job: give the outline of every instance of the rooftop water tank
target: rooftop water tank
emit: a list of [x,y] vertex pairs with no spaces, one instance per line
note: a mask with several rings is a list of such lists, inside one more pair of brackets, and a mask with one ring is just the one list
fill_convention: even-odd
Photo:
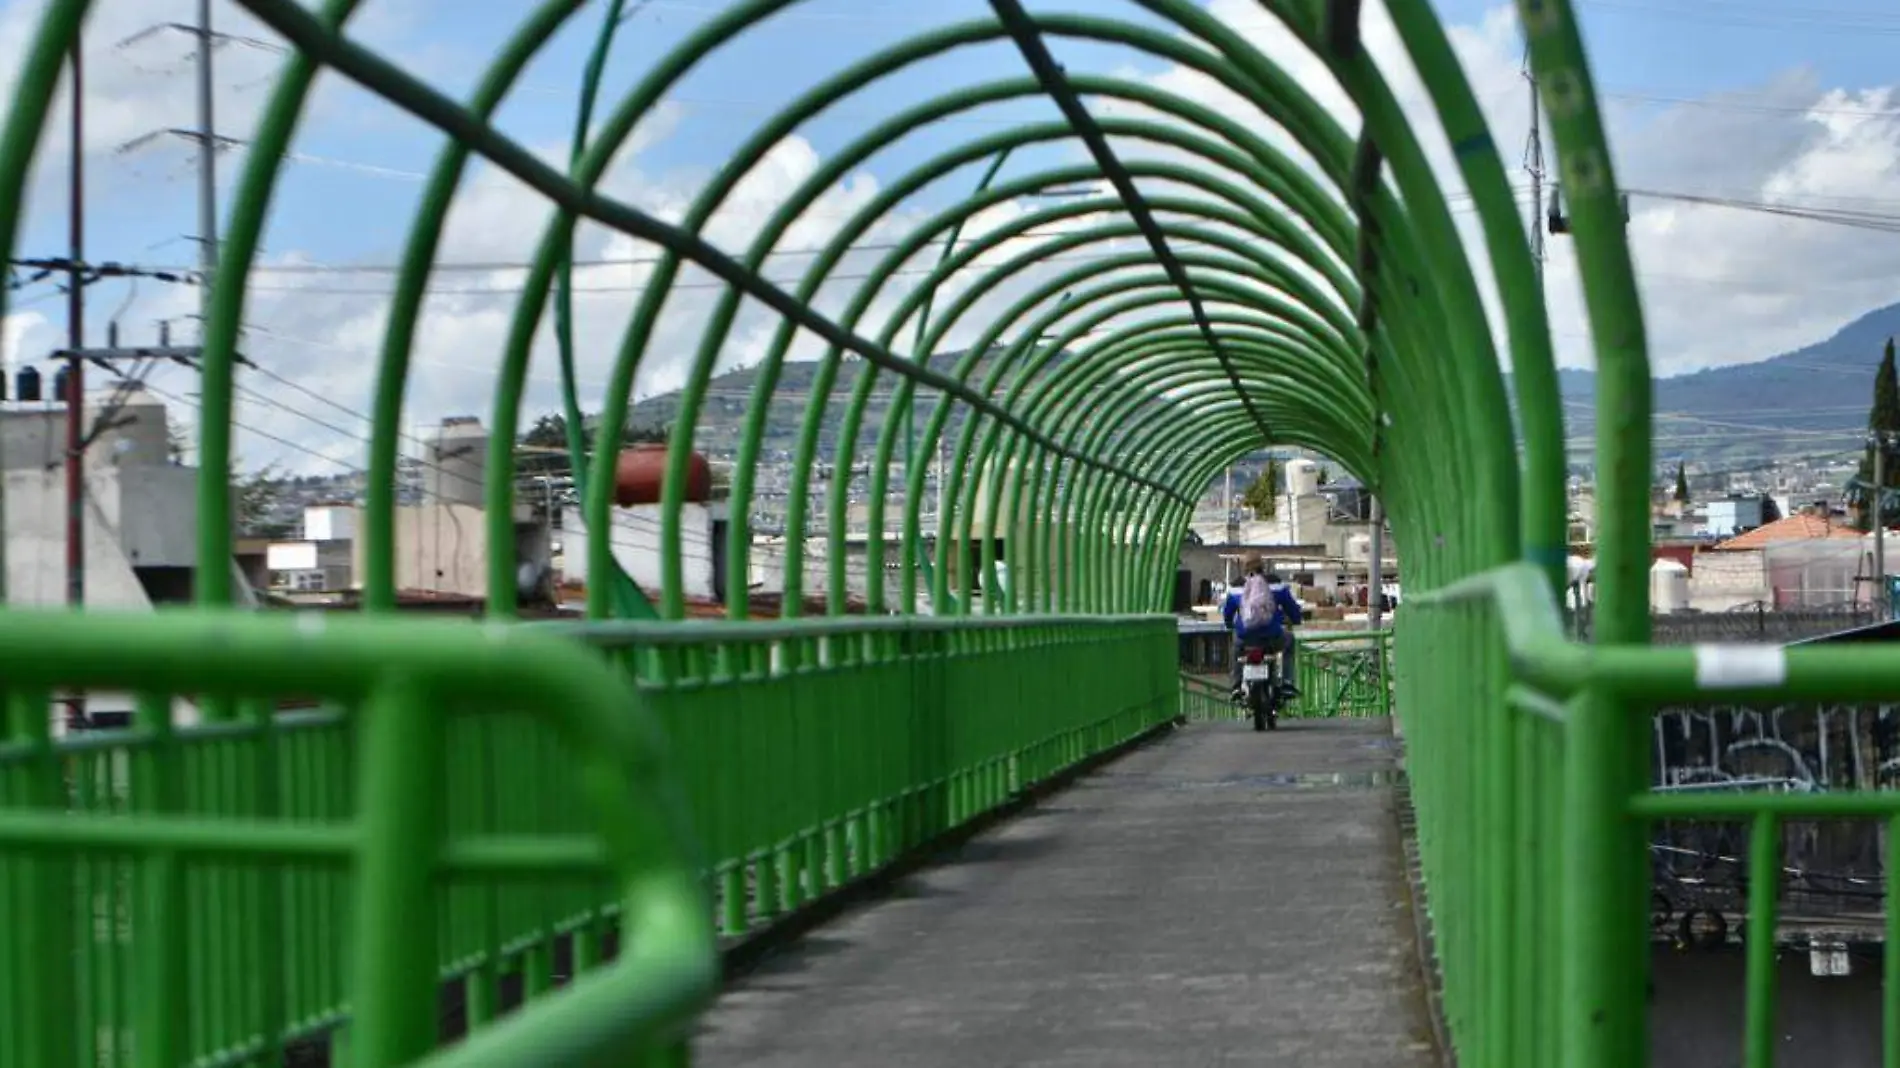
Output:
[[1297,497],[1305,497],[1317,494],[1319,485],[1319,465],[1311,460],[1295,459],[1287,462],[1285,466],[1287,492]]
[[1660,615],[1685,611],[1689,608],[1689,574],[1687,568],[1677,561],[1669,559],[1660,559],[1655,562],[1650,571],[1650,595],[1652,611]]
[[425,465],[424,492],[430,503],[453,503],[480,507],[484,500],[484,484],[489,434],[474,417],[450,417],[444,419],[437,435],[429,445],[429,453]]
[[16,378],[18,400],[22,402],[35,403],[42,400],[42,376],[39,370],[29,365],[19,371]]

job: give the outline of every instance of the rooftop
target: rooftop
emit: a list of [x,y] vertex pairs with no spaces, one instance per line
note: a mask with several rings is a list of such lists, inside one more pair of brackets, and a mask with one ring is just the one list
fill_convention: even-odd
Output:
[[1799,513],[1767,524],[1718,544],[1713,548],[1719,551],[1756,549],[1778,542],[1836,538],[1859,538],[1862,534],[1850,524],[1837,521],[1830,517]]

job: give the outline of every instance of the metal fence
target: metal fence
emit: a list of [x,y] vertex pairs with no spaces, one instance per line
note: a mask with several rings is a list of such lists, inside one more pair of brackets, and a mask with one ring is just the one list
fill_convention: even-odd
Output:
[[1358,717],[1391,715],[1393,686],[1390,659],[1392,632],[1384,631],[1301,635],[1296,647],[1295,675],[1301,695],[1288,707],[1287,714],[1294,717]]
[[[1283,718],[1319,718],[1384,716],[1392,714],[1393,683],[1390,668],[1391,631],[1376,631],[1301,636],[1296,646],[1294,677],[1301,693],[1282,708]],[[1224,664],[1222,674],[1181,672],[1181,707],[1189,721],[1219,721],[1245,718],[1245,710],[1234,702]]]
[[[0,908],[18,921],[0,951],[0,1063],[12,1066],[276,1065],[306,1039],[335,1040],[363,1064],[410,1063],[437,1047],[439,982],[462,981],[476,1023],[494,1015],[500,972],[522,971],[529,997],[553,988],[551,937],[572,933],[575,969],[599,965],[610,916],[623,948],[613,967],[549,1000],[548,1010],[481,1030],[431,1063],[466,1066],[535,1063],[537,1050],[574,1049],[573,1016],[619,1002],[584,1039],[635,1061],[679,1051],[683,1025],[713,991],[713,917],[696,870],[699,847],[653,714],[599,654],[548,635],[418,620],[299,619],[208,613],[120,616],[0,613],[0,676],[7,715],[0,750]],[[49,695],[73,692],[136,694],[132,728],[56,739],[49,725]],[[324,703],[319,712],[279,715],[285,698]],[[178,723],[183,708],[202,711],[203,723]]]
[[[524,1050],[558,1048],[562,1020],[593,995],[578,988],[518,1029],[483,1027],[514,1003],[547,997],[658,922],[678,927],[615,965],[618,986],[645,984],[620,1042],[635,1048],[710,990],[709,958],[667,981],[654,970],[708,943],[715,915],[723,935],[745,935],[905,854],[1079,762],[1177,717],[1169,619],[848,620],[701,628],[607,624],[487,631],[406,621],[326,620],[322,629],[246,619],[240,638],[205,620],[47,621],[0,613],[0,669],[10,702],[0,776],[0,909],[33,919],[0,957],[0,1065],[278,1065],[289,1048],[315,1043],[385,1065],[421,1056],[438,1040],[437,981],[450,981],[465,1007],[454,1027],[484,1037],[448,1056],[463,1065],[548,1063]],[[134,727],[54,739],[47,726],[46,688],[136,686],[142,694]],[[210,695],[211,723],[174,723],[178,694]],[[317,711],[277,713],[283,696],[328,699]],[[676,799],[647,794],[663,763]],[[632,892],[650,883],[677,896],[661,903]],[[644,814],[620,827],[611,802]]]
[[[1860,791],[1893,791],[1900,782],[1900,719],[1894,704],[1692,706],[1666,710],[1655,716],[1651,790],[1666,794],[1823,794]],[[1781,906],[1776,941],[1814,949],[1843,942],[1878,943],[1887,939],[1881,907],[1887,879],[1888,827],[1866,820],[1787,820],[1779,827],[1775,882]],[[1671,820],[1656,824],[1652,847],[1655,937],[1686,947],[1709,948],[1739,940],[1744,921],[1753,844],[1746,828],[1730,822]]]
[[[1651,617],[1652,642],[1659,645],[1685,645],[1703,642],[1762,642],[1785,643],[1832,635],[1879,621],[1871,609],[1849,603],[1827,608],[1799,609],[1777,609],[1760,603],[1722,612],[1675,613]],[[1587,609],[1581,613],[1571,612],[1569,620],[1573,635],[1583,642],[1592,639],[1594,617]]]

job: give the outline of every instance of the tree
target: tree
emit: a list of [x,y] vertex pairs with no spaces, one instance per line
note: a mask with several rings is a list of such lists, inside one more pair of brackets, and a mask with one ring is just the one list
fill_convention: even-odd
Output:
[[[539,417],[519,439],[521,444],[547,448],[565,448],[567,444],[565,416],[559,413],[549,413]],[[643,442],[667,442],[670,437],[670,429],[665,426],[642,426],[629,422],[623,430],[622,445]],[[591,449],[594,443],[597,418],[583,414],[584,447]]]
[[[518,440],[521,445],[540,449],[559,450],[559,454],[545,453],[522,458],[520,466],[523,473],[542,474],[565,472],[568,467],[567,425],[564,415],[558,412],[541,415]],[[630,423],[623,430],[622,447],[641,442],[665,442],[671,437],[667,426],[641,426]],[[594,416],[583,414],[583,449],[593,451],[597,420]]]
[[238,532],[244,536],[268,538],[286,538],[295,535],[295,524],[284,520],[280,516],[286,497],[287,480],[278,474],[273,464],[241,477],[234,484],[235,496],[235,518]]
[[1277,460],[1269,459],[1264,467],[1242,494],[1242,503],[1253,510],[1256,516],[1263,519],[1270,519],[1276,514],[1277,500],[1281,490],[1281,471]]
[[[1856,523],[1861,530],[1871,529],[1874,480],[1874,448],[1882,448],[1880,489],[1889,491],[1900,486],[1900,375],[1896,374],[1895,342],[1889,337],[1876,375],[1869,419],[1869,440],[1853,485],[1853,498],[1858,505]],[[1883,500],[1890,495],[1882,492]]]
[[1690,501],[1691,496],[1686,476],[1686,469],[1684,463],[1679,461],[1675,479],[1674,500],[1685,504]]

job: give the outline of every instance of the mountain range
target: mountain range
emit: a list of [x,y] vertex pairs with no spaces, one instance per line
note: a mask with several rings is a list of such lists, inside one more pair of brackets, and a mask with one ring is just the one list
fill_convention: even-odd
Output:
[[[1859,446],[1856,434],[1866,426],[1875,371],[1888,338],[1900,336],[1900,302],[1865,313],[1823,341],[1765,360],[1655,379],[1655,457],[1660,468],[1684,461],[1694,467],[1742,470],[1774,460],[1808,459],[1821,463],[1852,458]],[[756,371],[747,367],[714,378],[702,416],[701,441],[710,452],[725,456],[737,448],[739,427],[748,408]],[[816,363],[785,363],[767,416],[766,459],[788,460],[803,420],[817,367]],[[1594,426],[1595,373],[1567,369],[1559,374],[1572,462],[1587,465]],[[850,360],[840,366],[834,401],[820,419],[821,455],[830,456],[844,404],[864,365]],[[667,426],[677,417],[679,394],[667,392],[636,404],[630,423],[641,426]],[[886,410],[896,376],[884,375],[870,398],[864,432],[874,434]],[[933,390],[920,389],[917,419],[919,431],[936,401]],[[954,367],[963,353],[943,353],[932,364],[943,371]],[[960,404],[949,422],[953,432],[964,413]],[[972,378],[980,381],[989,361],[984,358]]]
[[[1866,313],[1823,341],[1766,360],[1656,379],[1654,384],[1655,454],[1659,464],[1744,465],[1743,461],[1850,459],[1860,448],[1854,436],[1867,426],[1874,376],[1887,340],[1900,335],[1900,302]],[[1573,443],[1593,433],[1596,376],[1589,371],[1565,370],[1558,376],[1565,405],[1566,433]],[[1572,451],[1572,461],[1587,460],[1587,452]]]

